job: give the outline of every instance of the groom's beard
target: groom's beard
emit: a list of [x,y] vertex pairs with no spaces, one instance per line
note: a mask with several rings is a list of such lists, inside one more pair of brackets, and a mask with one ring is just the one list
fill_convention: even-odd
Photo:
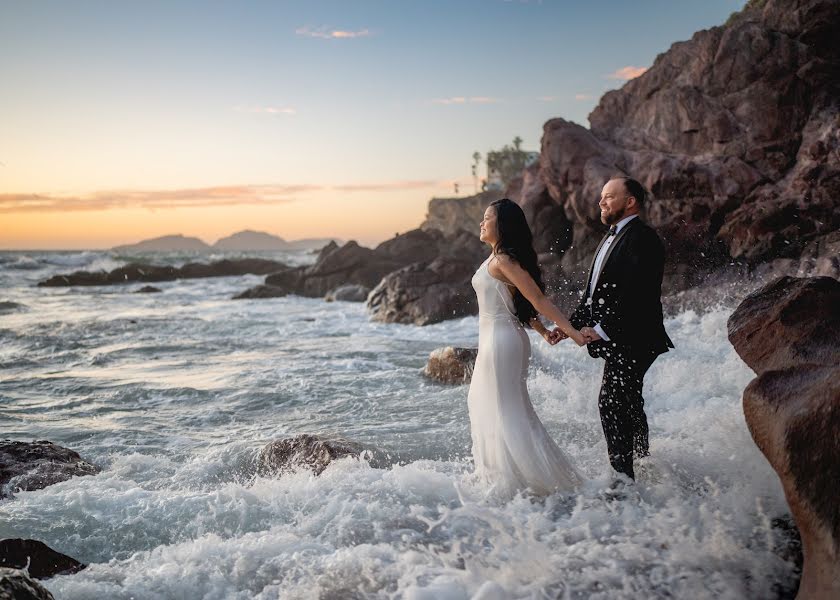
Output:
[[610,226],[616,224],[628,215],[626,213],[626,208],[619,213],[615,212],[611,212],[606,214],[601,214],[601,222],[605,225]]

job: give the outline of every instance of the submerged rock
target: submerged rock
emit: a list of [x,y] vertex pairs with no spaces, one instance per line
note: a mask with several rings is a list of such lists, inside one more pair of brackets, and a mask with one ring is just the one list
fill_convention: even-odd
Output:
[[329,292],[325,297],[325,301],[330,302],[335,301],[364,302],[367,298],[370,292],[370,288],[359,285],[343,285]]
[[464,384],[470,381],[477,355],[477,349],[471,348],[463,348],[445,347],[433,350],[423,371],[424,375],[434,380],[447,384]]
[[54,600],[54,596],[38,582],[33,579],[23,570],[0,567],[0,600]]
[[796,524],[800,531],[804,558],[799,598],[840,598],[840,504],[837,500],[840,495],[840,282],[828,277],[802,279],[783,277],[748,296],[730,317],[728,324],[729,338],[739,355],[758,374],[743,393],[744,414],[753,439],[778,474]]
[[18,490],[27,491],[40,489],[76,476],[92,475],[101,472],[100,467],[85,461],[74,451],[46,441],[22,442],[5,440],[0,442],[0,498],[11,495]]
[[170,281],[178,279],[202,278],[251,274],[263,275],[290,268],[285,264],[275,261],[253,258],[226,260],[209,263],[189,263],[179,268],[171,266],[162,266],[134,263],[120,267],[109,272],[101,271],[92,272],[78,271],[68,274],[60,274],[38,283],[39,287],[91,286],[102,285],[110,285],[138,281]]
[[249,289],[237,295],[233,296],[233,299],[256,299],[282,297],[287,295],[285,288],[269,285],[260,285]]
[[144,286],[133,292],[135,293],[159,293],[163,291],[159,288],[152,286]]
[[2,539],[0,543],[0,567],[15,568],[27,568],[29,575],[37,579],[43,579],[64,573],[69,574],[78,572],[87,566],[72,558],[54,550],[42,542],[29,539]]
[[294,437],[274,441],[265,446],[258,455],[256,469],[257,475],[264,477],[277,477],[283,474],[292,472],[300,468],[305,468],[310,470],[316,475],[320,474],[331,461],[348,456],[358,457],[364,449],[361,445],[342,439],[330,439],[319,436],[307,434],[303,434]]

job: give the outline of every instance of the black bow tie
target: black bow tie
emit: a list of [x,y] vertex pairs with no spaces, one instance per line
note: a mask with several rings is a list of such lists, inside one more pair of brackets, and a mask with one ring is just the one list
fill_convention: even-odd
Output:
[[613,236],[616,235],[617,231],[617,227],[616,225],[612,225],[609,229],[609,236]]

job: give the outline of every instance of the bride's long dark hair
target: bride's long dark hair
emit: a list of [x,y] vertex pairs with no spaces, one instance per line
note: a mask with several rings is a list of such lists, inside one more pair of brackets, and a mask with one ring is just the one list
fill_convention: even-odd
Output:
[[[545,286],[538,263],[536,254],[533,248],[533,236],[522,209],[510,199],[505,198],[493,202],[489,205],[495,210],[499,241],[493,247],[493,254],[503,254],[515,261],[525,270],[529,273],[541,291],[545,292]],[[517,318],[525,325],[538,314],[534,307],[517,289],[513,296],[513,300]]]

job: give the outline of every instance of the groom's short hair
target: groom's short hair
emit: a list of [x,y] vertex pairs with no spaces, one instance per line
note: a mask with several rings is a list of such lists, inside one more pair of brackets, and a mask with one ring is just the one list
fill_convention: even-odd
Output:
[[630,196],[635,197],[638,205],[641,210],[644,207],[646,198],[646,190],[639,181],[630,177],[621,175],[613,178],[623,181],[625,188]]

